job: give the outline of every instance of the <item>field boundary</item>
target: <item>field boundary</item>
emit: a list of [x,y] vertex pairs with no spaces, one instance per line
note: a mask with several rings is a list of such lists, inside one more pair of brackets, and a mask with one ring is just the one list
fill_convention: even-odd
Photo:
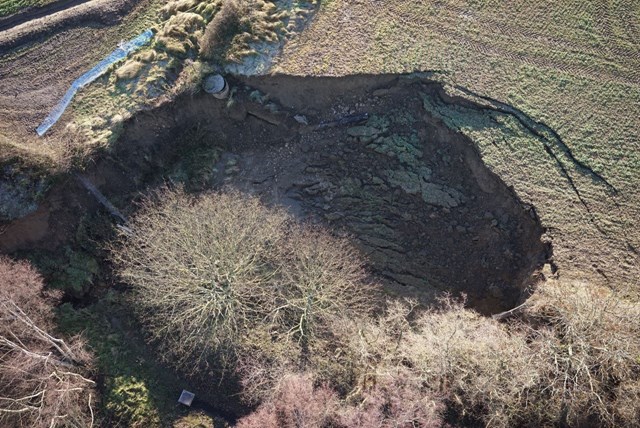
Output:
[[0,18],[0,32],[4,31],[32,20],[44,17],[70,8],[87,2],[92,0],[60,0],[41,6],[29,7],[6,17]]
[[120,21],[141,0],[92,0],[69,7],[65,9],[43,17],[34,19],[0,32],[0,56],[7,54],[10,50],[62,29],[66,30],[89,22],[94,22],[105,25],[112,25]]

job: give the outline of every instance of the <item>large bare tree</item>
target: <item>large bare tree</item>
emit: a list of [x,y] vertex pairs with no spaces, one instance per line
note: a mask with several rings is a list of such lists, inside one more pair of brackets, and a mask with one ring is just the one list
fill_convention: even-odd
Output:
[[198,370],[211,361],[226,357],[236,361],[239,353],[263,352],[266,358],[281,358],[297,364],[315,341],[321,338],[335,316],[356,316],[371,307],[371,288],[358,256],[346,240],[334,238],[323,230],[300,225],[283,209],[267,207],[256,198],[235,192],[213,193],[194,198],[178,190],[163,189],[152,198],[146,200],[131,221],[132,234],[124,234],[118,244],[113,246],[113,258],[122,278],[134,288],[134,307],[151,336],[157,340],[168,361],[184,370]]
[[90,361],[88,353],[84,351],[84,345],[80,338],[73,338],[69,343],[51,334],[54,329],[52,304],[56,296],[43,294],[42,280],[30,266],[22,262],[16,262],[0,256],[0,425],[20,427],[89,427],[94,425],[95,382],[86,377]]

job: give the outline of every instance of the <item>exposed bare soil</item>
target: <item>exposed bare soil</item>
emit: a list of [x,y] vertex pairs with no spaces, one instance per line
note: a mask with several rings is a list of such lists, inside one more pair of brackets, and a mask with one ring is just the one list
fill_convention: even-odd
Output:
[[34,130],[57,103],[71,83],[114,49],[119,41],[138,33],[138,21],[143,21],[145,14],[153,0],[124,0],[112,1],[94,0],[0,32],[0,118],[0,136],[19,140],[24,147],[37,147],[47,141],[36,137]]
[[[136,207],[130,203],[143,191],[168,180],[184,182],[188,190],[201,191],[229,186],[262,196],[267,202],[286,206],[300,218],[325,225],[338,234],[350,235],[368,258],[371,271],[386,283],[390,292],[416,296],[427,301],[445,291],[468,294],[470,305],[488,314],[514,307],[525,295],[533,274],[551,255],[533,207],[523,205],[515,193],[485,166],[472,142],[432,118],[423,107],[424,97],[442,97],[440,86],[427,80],[392,75],[330,78],[261,77],[231,82],[236,91],[232,102],[220,101],[206,94],[183,98],[152,111],[139,115],[127,123],[124,133],[111,154],[100,159],[86,175],[123,211],[129,215]],[[80,216],[100,207],[75,180],[70,179],[53,190],[36,213],[10,224],[0,237],[0,250],[7,251],[42,246],[54,249],[75,231]]]
[[44,10],[36,10],[31,12],[22,19],[5,26],[0,22],[0,55],[7,53],[11,49],[33,41],[62,29],[66,30],[80,26],[94,25],[112,25],[120,21],[136,4],[138,0],[94,0],[90,1],[78,1],[60,4],[54,3]]
[[0,32],[22,24],[26,22],[62,11],[71,8],[80,4],[85,3],[90,0],[58,0],[39,7],[29,7],[11,15],[0,18]]

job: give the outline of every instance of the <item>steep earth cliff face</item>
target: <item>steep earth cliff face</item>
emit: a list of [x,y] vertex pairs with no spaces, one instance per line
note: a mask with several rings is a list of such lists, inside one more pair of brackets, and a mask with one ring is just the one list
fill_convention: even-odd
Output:
[[[472,142],[434,118],[425,106],[442,91],[440,86],[417,76],[363,76],[333,79],[275,76],[232,81],[232,99],[220,101],[205,94],[180,99],[155,110],[139,115],[127,123],[123,134],[113,150],[86,174],[125,213],[134,209],[130,202],[139,192],[164,182],[181,183],[193,193],[230,186],[260,196],[270,203],[286,206],[301,219],[324,225],[337,234],[350,235],[368,259],[371,272],[381,278],[391,292],[430,300],[443,292],[466,293],[470,304],[484,313],[497,312],[514,306],[522,297],[533,273],[550,257],[550,246],[543,241],[544,230],[531,206],[522,203],[515,193],[486,167]],[[78,211],[98,209],[76,182],[53,191],[56,204],[44,203],[40,210],[8,226],[0,241],[6,250],[64,241],[64,230],[72,230]],[[28,228],[28,221],[45,219],[50,226],[38,229],[42,233],[21,241],[18,234]]]

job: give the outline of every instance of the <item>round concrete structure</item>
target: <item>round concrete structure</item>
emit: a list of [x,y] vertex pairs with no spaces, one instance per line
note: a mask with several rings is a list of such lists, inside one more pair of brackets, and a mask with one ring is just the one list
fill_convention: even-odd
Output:
[[229,87],[224,77],[218,74],[213,74],[206,77],[203,82],[203,87],[206,92],[213,95],[216,98],[220,99],[224,99],[228,97],[229,91]]

